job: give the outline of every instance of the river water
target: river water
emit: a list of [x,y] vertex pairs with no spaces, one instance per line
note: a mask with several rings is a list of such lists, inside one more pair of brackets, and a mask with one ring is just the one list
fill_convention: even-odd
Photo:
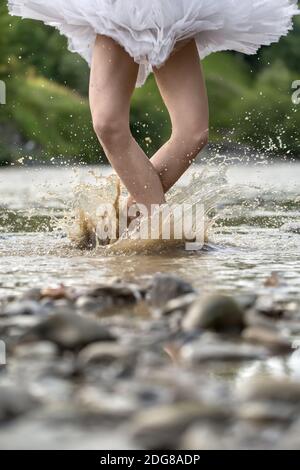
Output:
[[[56,230],[57,222],[65,216],[74,196],[74,187],[79,182],[88,181],[98,169],[92,168],[0,168],[0,294],[5,295],[13,290],[21,291],[33,285],[51,285],[60,282],[68,284],[88,284],[118,277],[131,277],[147,275],[157,272],[174,272],[191,281],[200,290],[245,291],[262,289],[264,281],[273,271],[278,272],[281,280],[280,295],[293,297],[298,295],[300,284],[300,268],[299,259],[300,235],[292,231],[286,224],[293,225],[300,222],[300,163],[299,164],[235,165],[226,169],[226,187],[216,196],[215,211],[219,216],[210,231],[208,244],[202,252],[189,252],[181,248],[168,253],[151,252],[137,254],[129,250],[118,255],[94,251],[82,251],[73,247],[63,230]],[[188,188],[191,173],[202,171],[201,167],[195,167],[179,183]],[[110,169],[101,167],[101,174],[108,174]],[[211,170],[217,177],[219,171],[217,167]],[[215,183],[212,176],[208,188]],[[205,174],[202,178],[205,183]]]

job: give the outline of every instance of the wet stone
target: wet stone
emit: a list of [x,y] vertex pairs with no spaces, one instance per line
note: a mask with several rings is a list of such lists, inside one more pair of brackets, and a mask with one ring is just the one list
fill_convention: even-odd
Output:
[[161,313],[163,314],[161,315],[169,315],[174,313],[177,312],[183,315],[186,311],[196,299],[197,295],[194,293],[190,293],[185,295],[184,295],[168,301],[162,309]]
[[17,300],[10,303],[8,303],[0,313],[0,315],[7,316],[32,315],[41,314],[45,313],[44,309],[41,306],[37,301],[31,300]]
[[287,378],[281,379],[275,379],[268,377],[270,378],[265,378],[249,380],[240,387],[239,394],[240,399],[246,401],[260,401],[281,402],[285,402],[299,406],[300,402],[300,383]]
[[182,327],[185,332],[196,330],[206,329],[218,332],[239,332],[244,326],[244,313],[236,301],[232,298],[228,296],[218,295],[212,295],[200,298],[190,307],[182,321]]
[[42,341],[32,344],[20,344],[16,346],[14,352],[15,356],[21,359],[34,359],[38,360],[45,359],[50,359],[55,358],[57,354],[57,350],[56,346],[52,343],[48,341]]
[[273,329],[264,327],[254,327],[249,327],[244,330],[242,336],[246,341],[255,344],[259,344],[264,346],[276,352],[281,353],[287,353],[292,351],[292,345],[289,339],[285,337],[279,332]]
[[29,412],[37,408],[38,402],[31,394],[16,387],[4,385],[0,386],[0,423],[13,419],[19,416]]
[[205,342],[201,340],[185,344],[180,350],[179,355],[183,362],[194,363],[203,363],[211,361],[220,361],[222,362],[227,361],[231,362],[240,361],[246,361],[264,359],[268,356],[268,351],[266,348],[245,344],[239,344],[225,341]]
[[115,342],[106,342],[104,341],[91,344],[80,351],[77,362],[79,368],[83,368],[89,365],[97,365],[95,366],[103,365],[107,365],[116,362],[121,362],[134,361],[134,352],[132,348],[120,344]]
[[110,298],[114,305],[119,306],[131,304],[135,304],[139,300],[141,299],[141,295],[139,289],[136,285],[121,283],[106,284],[100,285],[88,290],[85,294],[87,297],[96,298],[97,300]]
[[161,308],[165,306],[165,304],[171,300],[186,294],[195,293],[194,289],[189,283],[174,275],[158,273],[152,279],[149,287],[146,294],[146,300],[152,308]]
[[277,422],[289,422],[293,420],[295,413],[294,407],[289,404],[277,404],[275,407],[273,402],[250,402],[249,403],[245,403],[239,406],[237,414],[238,418],[250,421],[259,424],[263,424]]
[[280,302],[275,302],[272,296],[265,295],[258,298],[258,299],[255,306],[256,310],[269,317],[278,318],[279,318],[283,315],[284,311],[284,309]]
[[79,350],[91,343],[101,341],[113,341],[115,338],[108,329],[103,327],[95,320],[83,317],[75,313],[67,312],[53,314],[39,323],[24,334],[19,341],[24,342],[31,342],[43,340],[51,342],[55,344],[62,350]]
[[178,444],[181,436],[186,429],[194,423],[198,421],[213,422],[225,422],[228,418],[228,411],[222,407],[210,405],[206,403],[190,402],[181,402],[170,405],[163,405],[150,408],[137,414],[132,423],[132,435],[136,442],[142,446],[148,448],[160,449],[172,448],[174,444]]

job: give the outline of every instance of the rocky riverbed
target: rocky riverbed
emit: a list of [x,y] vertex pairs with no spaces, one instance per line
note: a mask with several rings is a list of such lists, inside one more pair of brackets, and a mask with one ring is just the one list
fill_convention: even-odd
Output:
[[[230,379],[244,366],[263,365],[275,358],[286,358],[297,354],[297,338],[300,333],[300,304],[262,293],[246,293],[227,295],[203,292],[174,274],[158,274],[82,287],[59,285],[55,287],[33,288],[21,294],[3,297],[0,302],[0,338],[6,345],[6,364],[0,365],[0,449],[23,448],[150,449],[283,449],[300,447],[300,382],[288,378],[272,377],[261,372],[236,382]],[[265,280],[265,286],[274,289],[279,281],[274,273]]]

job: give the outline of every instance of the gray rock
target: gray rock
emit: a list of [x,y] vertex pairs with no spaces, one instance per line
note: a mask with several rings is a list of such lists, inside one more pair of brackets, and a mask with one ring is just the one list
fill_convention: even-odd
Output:
[[220,429],[220,427],[213,426],[211,423],[198,423],[189,427],[182,437],[180,444],[180,449],[189,450],[224,450],[228,448],[225,442],[224,435],[224,429]]
[[96,298],[97,300],[110,298],[115,306],[121,306],[130,304],[134,304],[141,299],[140,291],[136,285],[115,282],[111,284],[102,284],[88,290],[85,294],[88,297]]
[[149,449],[163,449],[174,448],[179,442],[181,436],[184,431],[195,422],[223,422],[228,419],[229,414],[227,410],[221,407],[212,405],[206,403],[190,402],[181,402],[170,405],[162,405],[150,408],[137,414],[134,419],[132,425],[131,430],[133,437],[138,444]]
[[43,313],[43,309],[37,301],[31,300],[17,300],[7,304],[4,308],[1,314],[5,316],[9,316],[28,315],[33,315]]
[[275,379],[270,377],[268,378],[260,378],[246,381],[239,389],[239,396],[241,400],[248,401],[261,401],[286,402],[300,406],[300,383],[291,380],[287,378],[281,379]]
[[46,359],[50,359],[55,358],[57,354],[57,350],[56,346],[52,343],[48,341],[42,341],[32,344],[17,344],[14,350],[14,353],[16,357],[24,359],[33,359],[37,360]]
[[165,305],[161,311],[162,315],[169,315],[175,312],[179,312],[182,314],[185,312],[196,299],[197,297],[195,293],[191,293],[184,295],[168,301]]
[[152,307],[157,308],[162,308],[169,301],[176,298],[190,293],[194,293],[195,291],[189,283],[174,275],[158,273],[152,279],[149,287],[146,294],[146,300]]
[[99,365],[105,365],[110,364],[116,362],[122,362],[132,360],[134,360],[133,353],[133,349],[127,346],[122,345],[118,343],[112,342],[98,342],[87,346],[81,350],[78,356],[78,367],[83,368],[90,364]]
[[244,326],[244,315],[242,310],[235,300],[229,296],[217,295],[212,295],[201,298],[192,304],[182,322],[183,330],[188,332],[190,331],[204,329],[212,330],[218,332],[239,332]]
[[287,353],[292,351],[292,346],[290,340],[282,335],[281,333],[273,329],[268,328],[264,327],[249,327],[244,330],[242,336],[245,340],[254,344],[259,344],[265,346],[275,352],[282,353]]
[[275,318],[280,318],[284,312],[284,309],[281,303],[275,302],[271,295],[265,295],[264,296],[260,296],[257,300],[255,307],[257,311],[267,316],[268,317]]
[[39,288],[32,288],[28,290],[22,295],[22,299],[26,300],[30,300],[39,301],[41,298],[41,289]]
[[271,402],[247,402],[239,406],[237,413],[238,418],[249,421],[259,424],[263,424],[277,422],[288,422],[292,421],[295,414],[295,408],[289,404],[277,404],[276,406]]
[[101,341],[112,341],[116,339],[110,332],[109,330],[101,326],[98,321],[83,317],[75,313],[67,312],[60,313],[57,313],[50,316],[32,328],[21,337],[20,342],[26,342],[39,341],[43,340],[52,342],[58,346],[61,350],[79,350],[91,343]]
[[179,353],[180,357],[184,362],[193,363],[202,363],[210,361],[228,361],[232,362],[237,361],[243,361],[264,359],[268,356],[268,351],[266,348],[243,344],[238,344],[230,342],[221,341],[212,343],[206,343],[200,340],[183,345]]
[[12,386],[0,386],[0,423],[8,421],[26,413],[35,409],[39,404],[37,400],[29,393],[19,388]]
[[82,296],[77,299],[75,304],[77,308],[84,311],[93,312],[99,314],[104,312],[110,309],[114,306],[114,302],[112,297],[107,297],[99,298],[86,295],[85,295],[83,296]]

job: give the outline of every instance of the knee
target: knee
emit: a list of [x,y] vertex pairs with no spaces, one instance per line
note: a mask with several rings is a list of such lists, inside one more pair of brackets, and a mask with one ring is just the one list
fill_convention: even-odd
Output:
[[112,115],[98,114],[93,115],[93,127],[96,134],[101,144],[105,149],[109,150],[121,145],[125,145],[125,140],[129,138],[130,134],[129,125],[117,117]]

